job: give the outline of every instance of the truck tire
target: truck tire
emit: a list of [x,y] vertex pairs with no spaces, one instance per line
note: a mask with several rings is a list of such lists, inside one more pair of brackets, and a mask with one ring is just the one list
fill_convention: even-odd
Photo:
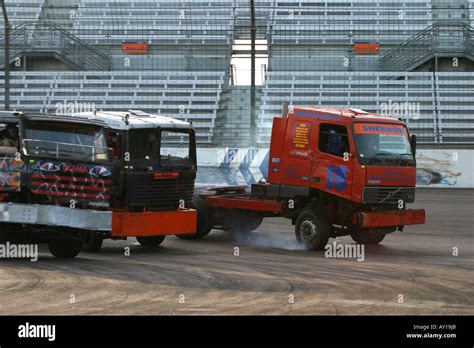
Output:
[[311,210],[304,210],[298,217],[296,221],[295,230],[296,239],[301,243],[309,250],[323,250],[329,239],[329,225],[327,219],[322,212]]
[[263,217],[259,216],[255,214],[250,214],[249,216],[248,214],[247,227],[248,231],[251,232],[255,231],[256,230],[260,227],[263,222]]
[[197,210],[197,219],[196,234],[191,234],[175,235],[179,238],[185,240],[195,240],[200,239],[204,237],[210,233],[212,229],[212,217],[203,199],[199,198],[195,198],[190,205],[191,208]]
[[79,254],[82,249],[83,243],[81,239],[67,238],[60,238],[56,239],[48,241],[48,248],[52,255],[58,258],[74,258]]
[[228,217],[225,223],[224,229],[229,232],[234,233],[239,233],[246,234],[254,231],[261,225],[263,221],[263,217],[259,216],[253,212],[236,210],[230,212]]
[[103,242],[103,237],[98,233],[90,231],[85,231],[83,234],[83,250],[87,252],[97,252],[101,249]]
[[355,242],[359,244],[370,245],[375,245],[380,243],[384,239],[386,234],[380,232],[376,230],[375,231],[365,230],[357,230],[351,233],[351,237]]
[[141,246],[146,247],[156,247],[158,246],[164,241],[165,237],[166,236],[154,236],[152,237],[136,237],[137,241],[139,242]]

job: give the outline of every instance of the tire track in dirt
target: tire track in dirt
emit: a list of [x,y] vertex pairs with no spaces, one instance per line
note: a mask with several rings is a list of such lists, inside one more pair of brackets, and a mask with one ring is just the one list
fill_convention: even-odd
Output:
[[[64,261],[52,258],[45,247],[41,247],[40,261],[33,263],[22,260],[0,260],[0,314],[242,314],[474,314],[474,283],[472,279],[474,248],[472,229],[474,214],[467,202],[472,201],[473,190],[433,191],[422,190],[417,194],[418,206],[426,209],[429,217],[426,225],[408,227],[405,232],[387,236],[382,245],[365,248],[365,261],[326,258],[323,254],[295,249],[293,229],[290,222],[283,219],[267,219],[254,235],[234,236],[221,231],[214,231],[205,239],[198,241],[184,241],[169,236],[158,249],[142,249],[134,240],[113,242],[107,240],[101,253],[83,253],[75,260]],[[338,243],[353,243],[349,237],[336,239]],[[452,246],[459,246],[459,256],[452,256]],[[124,256],[123,250],[128,245],[132,256]],[[404,303],[398,303],[398,294],[404,294]],[[75,295],[76,303],[70,304],[70,295]],[[234,247],[239,247],[239,256],[234,256]],[[289,295],[294,295],[294,303],[289,302]],[[180,302],[180,295],[184,296],[184,303]]]

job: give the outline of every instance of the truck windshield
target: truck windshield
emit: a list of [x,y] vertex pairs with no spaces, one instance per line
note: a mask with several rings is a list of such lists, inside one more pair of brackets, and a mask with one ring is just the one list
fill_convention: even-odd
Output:
[[27,155],[51,157],[62,159],[72,159],[88,161],[107,161],[109,158],[109,152],[106,146],[106,141],[102,129],[75,125],[74,126],[42,125],[34,124],[36,125],[28,125],[25,131],[25,138],[23,142]]
[[132,161],[136,167],[141,164],[145,166],[168,166],[193,164],[192,154],[193,150],[192,146],[193,142],[191,131],[187,130],[146,129],[135,129],[130,131],[129,142],[129,150]]
[[161,164],[164,166],[168,166],[178,164],[192,164],[191,153],[191,136],[189,132],[163,130],[161,133],[161,141],[160,152]]
[[415,161],[408,135],[407,129],[403,125],[387,124],[363,123],[356,123],[354,126],[354,137],[359,163],[367,165],[384,166],[415,166]]

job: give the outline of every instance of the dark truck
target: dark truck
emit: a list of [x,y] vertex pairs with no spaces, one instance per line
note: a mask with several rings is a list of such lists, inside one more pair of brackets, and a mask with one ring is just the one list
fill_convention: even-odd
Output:
[[[194,130],[188,123],[166,117],[148,114],[140,111],[131,110],[126,112],[100,112],[82,113],[69,116],[0,111],[0,129],[13,124],[19,128],[19,148],[0,147],[0,240],[18,243],[47,243],[52,254],[57,257],[75,257],[83,247],[90,252],[100,250],[104,238],[121,239],[134,236],[142,246],[151,247],[161,244],[166,235],[195,234],[197,215],[196,210],[191,208],[196,174],[196,150]],[[183,157],[170,155],[168,147],[178,144],[186,144]]]

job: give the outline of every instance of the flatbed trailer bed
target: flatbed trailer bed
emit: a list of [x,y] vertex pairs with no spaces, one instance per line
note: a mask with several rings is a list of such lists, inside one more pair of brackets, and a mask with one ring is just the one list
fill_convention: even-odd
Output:
[[[298,220],[308,210],[307,206],[302,206],[297,198],[256,196],[251,193],[250,187],[246,186],[211,187],[197,192],[196,197],[199,212],[198,219],[198,237],[200,233],[207,234],[214,228],[240,233],[247,233],[257,229],[265,217],[285,217],[291,219],[295,229],[299,228]],[[382,211],[354,211],[351,216],[351,225],[361,229],[387,229],[398,225],[402,231],[404,225],[421,224],[425,223],[425,211],[421,209],[411,209],[393,210]],[[328,225],[329,237],[335,237],[348,234],[349,230]],[[330,216],[330,209],[321,209],[324,215]],[[314,205],[308,209],[314,209]],[[298,231],[295,232],[298,239]]]

